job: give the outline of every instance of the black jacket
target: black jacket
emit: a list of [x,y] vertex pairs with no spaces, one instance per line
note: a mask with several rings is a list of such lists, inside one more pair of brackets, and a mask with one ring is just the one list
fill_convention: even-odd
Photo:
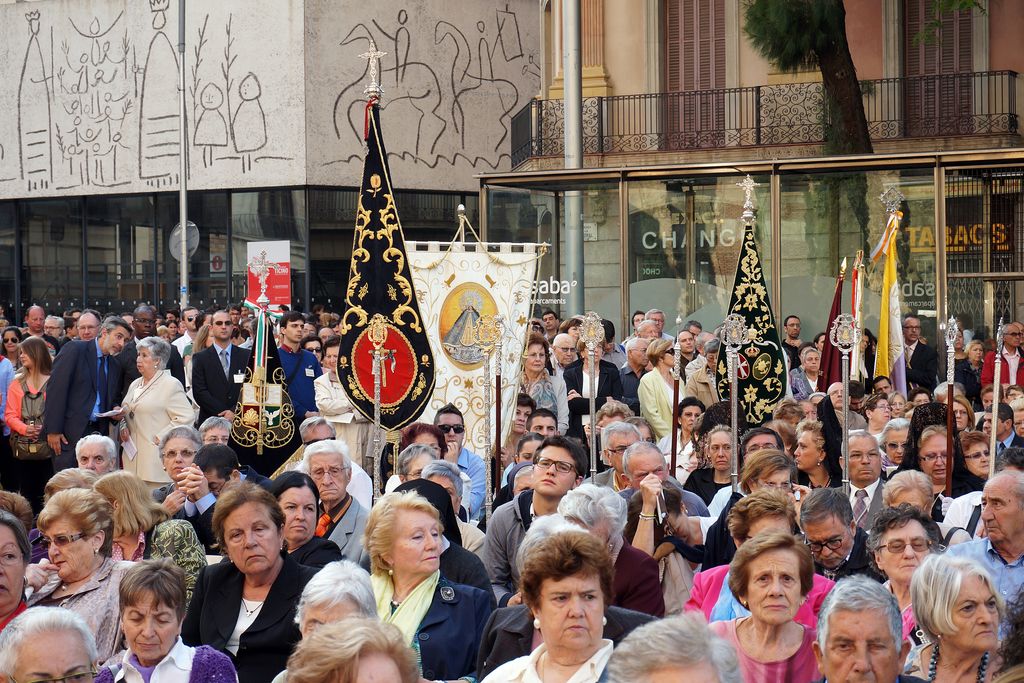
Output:
[[453,680],[472,674],[476,666],[475,661],[479,649],[482,630],[492,611],[491,602],[486,592],[475,588],[450,582],[441,571],[442,575],[429,608],[418,628],[415,637],[419,642],[422,676],[428,680]]
[[304,566],[320,569],[331,562],[344,559],[340,549],[334,542],[326,538],[314,536],[306,543],[289,554],[295,561]]
[[[598,368],[597,387],[595,402],[595,410],[600,409],[608,399],[618,400],[622,399],[623,391],[619,369],[611,363],[602,360]],[[586,442],[583,426],[583,416],[589,415],[589,399],[580,397],[569,400],[570,423],[565,435]],[[584,385],[589,385],[589,374],[585,373],[581,361],[565,369],[563,376],[567,393],[574,390],[582,395]]]
[[[534,635],[533,618],[527,606],[519,605],[495,610],[484,628],[477,660],[477,679],[481,680],[500,666],[517,658],[530,654]],[[654,620],[650,615],[613,606],[608,606],[605,615],[607,622],[604,627],[604,638],[611,640],[616,645],[637,627]]]
[[229,377],[225,377],[222,364],[218,355],[219,349],[214,345],[194,355],[192,361],[192,384],[193,396],[200,409],[198,420],[200,425],[208,418],[227,410],[234,411],[237,406],[240,389],[243,383],[234,381],[237,375],[244,377],[251,351],[234,345],[230,350]]
[[[241,636],[237,656],[232,656],[240,680],[249,683],[270,683],[275,676],[284,669],[293,647],[301,637],[295,618],[297,603],[306,584],[318,570],[303,566],[284,554],[284,563],[268,594],[255,622]],[[236,625],[242,598],[244,575],[229,561],[201,568],[181,632],[182,640],[189,646],[208,645],[231,656],[225,647]]]
[[815,561],[815,572],[822,575],[831,580],[837,582],[850,576],[862,575],[880,582],[885,580],[872,567],[866,545],[867,535],[863,529],[858,528],[855,535],[854,544],[848,559],[833,570],[829,570]]
[[938,359],[937,351],[919,340],[912,356],[910,356],[906,376],[907,381],[916,385],[926,388],[930,392],[934,392],[937,385]]

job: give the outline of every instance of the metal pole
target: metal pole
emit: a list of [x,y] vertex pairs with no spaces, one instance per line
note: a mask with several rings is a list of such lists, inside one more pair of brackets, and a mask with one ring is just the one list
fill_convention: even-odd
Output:
[[591,311],[585,315],[583,323],[580,328],[580,338],[585,344],[590,365],[589,370],[589,407],[590,437],[589,441],[590,451],[590,475],[591,481],[597,475],[597,468],[596,397],[597,386],[596,346],[604,343],[604,330],[601,317],[595,312]]
[[[563,58],[564,164],[566,169],[582,168],[583,159],[582,122],[582,77],[580,0],[563,0],[562,7]],[[576,282],[570,290],[567,303],[570,314],[582,313],[584,309],[584,259],[582,195],[579,191],[564,192],[565,202],[565,261],[570,281]]]
[[492,403],[491,368],[491,358],[493,347],[485,349],[484,356],[484,368],[485,436],[484,460],[485,464],[485,511],[486,519],[490,518],[493,496],[493,483],[492,478],[493,464],[492,441],[491,431],[492,427],[490,407]]
[[844,492],[848,497],[850,492],[849,463],[849,445],[848,441],[849,433],[849,393],[850,371],[850,360],[848,351],[842,351],[841,365],[843,389],[842,414],[843,414],[841,454],[842,455],[843,479],[842,484]]
[[[679,395],[681,372],[681,346],[679,342],[679,335],[677,331],[674,347],[674,361],[672,370],[673,386],[671,442],[670,451],[670,476],[676,476],[677,458],[679,443],[679,431],[678,424],[680,419],[679,402]],[[679,322],[677,316],[677,329]]]
[[950,316],[946,326],[945,335],[947,358],[946,371],[947,393],[946,399],[947,413],[947,441],[945,491],[947,497],[952,497],[952,480],[954,461],[954,435],[955,423],[953,411],[954,391],[954,373],[955,353],[954,346],[958,328],[955,318]]
[[738,352],[730,347],[727,351],[730,391],[731,427],[732,436],[731,457],[732,464],[731,469],[731,484],[733,492],[739,492],[738,454],[739,449],[738,434],[738,391],[737,360]]
[[374,502],[380,497],[382,489],[381,485],[382,481],[381,469],[383,438],[381,426],[381,389],[382,353],[378,348],[373,350],[374,403],[374,415],[372,449],[373,457],[373,479],[374,485],[373,498]]
[[187,238],[188,234],[187,186],[188,164],[188,156],[185,84],[186,80],[186,0],[179,0],[178,52],[179,56],[179,107],[180,125],[179,146],[180,174],[179,189],[179,222],[181,233],[180,252],[180,310],[184,311],[188,305],[188,262],[189,258]]
[[993,402],[991,407],[992,415],[990,434],[990,448],[989,479],[995,475],[997,440],[996,432],[1001,385],[1001,365],[1004,330],[1003,319],[1001,315],[996,332],[996,345],[994,359]]

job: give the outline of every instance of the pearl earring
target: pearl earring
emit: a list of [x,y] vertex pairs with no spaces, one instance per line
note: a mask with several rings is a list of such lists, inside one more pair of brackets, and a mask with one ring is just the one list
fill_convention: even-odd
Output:
[[602,617],[602,625],[605,626],[606,626],[608,622],[606,617]]
[[536,630],[539,630],[541,625],[539,620],[540,619],[536,618],[533,621],[533,625]]
[[393,569],[388,569],[388,574],[389,576],[393,576]]

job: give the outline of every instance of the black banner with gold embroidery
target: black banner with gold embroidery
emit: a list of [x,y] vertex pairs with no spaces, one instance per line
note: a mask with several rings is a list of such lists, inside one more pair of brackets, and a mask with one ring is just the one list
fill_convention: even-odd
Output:
[[384,357],[380,381],[381,424],[384,429],[395,430],[415,420],[421,413],[432,395],[435,381],[434,362],[415,293],[380,126],[378,106],[374,102],[367,110],[367,154],[358,202],[349,279],[345,295],[346,307],[341,326],[342,341],[338,377],[355,408],[368,419],[374,420],[374,351],[378,346]]
[[[772,309],[754,236],[753,224],[746,224],[734,286],[727,314],[737,313],[743,317],[748,330],[748,341],[740,347],[737,366],[739,408],[750,427],[759,426],[772,419],[772,413],[779,401],[786,396],[786,366],[780,337]],[[718,355],[717,379],[720,397],[725,401],[731,396],[726,351],[724,343]]]

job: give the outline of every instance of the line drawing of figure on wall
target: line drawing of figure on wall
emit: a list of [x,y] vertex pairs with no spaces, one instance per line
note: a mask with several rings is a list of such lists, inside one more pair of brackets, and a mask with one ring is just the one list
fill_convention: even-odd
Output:
[[31,11],[26,14],[30,35],[19,82],[18,95],[18,121],[20,178],[27,181],[27,190],[47,189],[53,182],[51,97],[50,80],[46,73],[42,49],[39,41],[40,11]]
[[266,117],[260,99],[262,95],[262,89],[257,76],[250,71],[239,84],[238,93],[241,100],[232,119],[232,126],[236,151],[242,155],[242,169],[244,173],[252,170],[252,153],[263,149],[267,143],[267,128]]
[[506,3],[504,10],[496,9],[496,23],[498,35],[498,41],[501,46],[503,56],[506,62],[511,62],[516,59],[524,57],[524,52],[519,29],[517,16]]
[[204,86],[199,98],[202,109],[195,127],[193,144],[202,147],[202,156],[204,167],[209,168],[214,162],[214,147],[228,147],[228,124],[221,110],[224,100],[224,95],[219,86],[213,83],[209,83]]
[[178,106],[178,83],[176,77],[168,77],[168,73],[178,75],[177,55],[164,29],[169,0],[149,0],[154,35],[150,42],[143,68],[139,126],[139,174],[149,185],[159,187],[177,183],[180,153],[180,128],[182,123]]

